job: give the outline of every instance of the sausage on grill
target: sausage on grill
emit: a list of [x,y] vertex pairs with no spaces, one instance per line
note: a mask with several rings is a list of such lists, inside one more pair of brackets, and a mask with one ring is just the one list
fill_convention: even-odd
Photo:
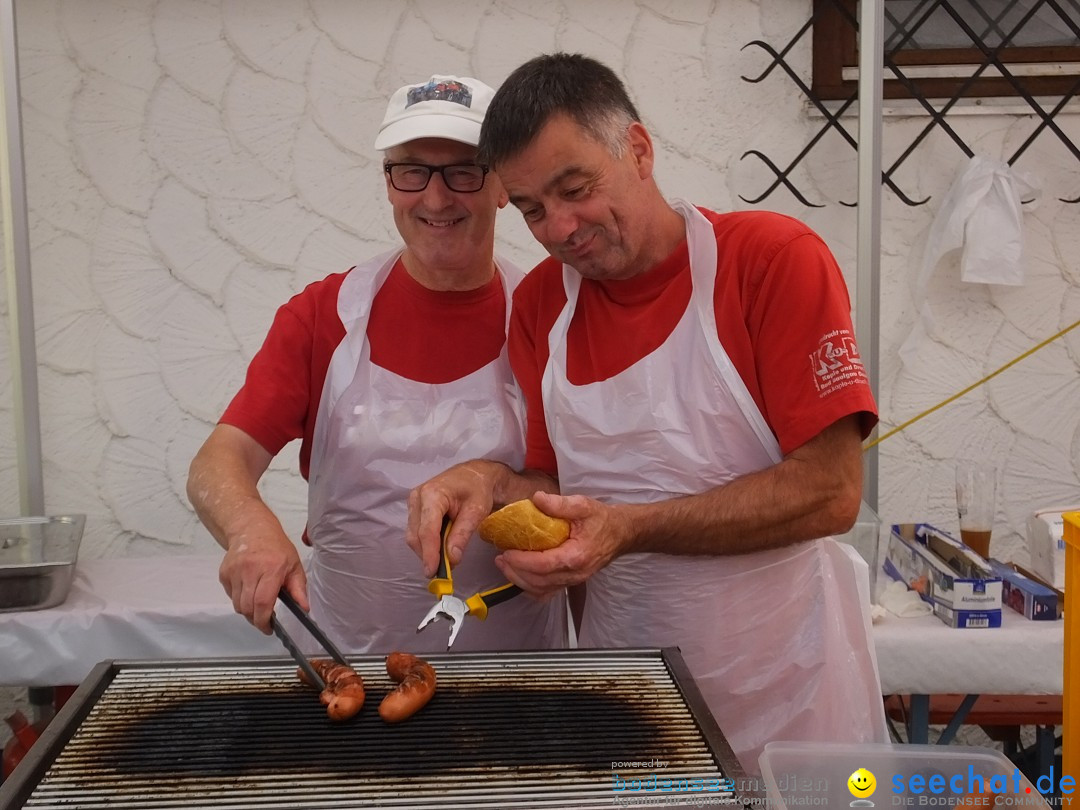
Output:
[[434,669],[426,662],[416,656],[405,653],[392,653],[386,657],[386,669],[390,678],[399,683],[398,687],[389,693],[380,704],[379,711],[380,716],[386,723],[398,723],[413,715],[429,702],[435,693],[436,677]]
[[[346,720],[357,714],[363,706],[365,695],[362,677],[351,667],[340,664],[328,659],[309,659],[312,667],[325,683],[326,687],[320,695],[320,700],[327,708],[327,714],[331,720],[340,721]],[[302,682],[314,687],[302,669],[298,669],[298,676]]]

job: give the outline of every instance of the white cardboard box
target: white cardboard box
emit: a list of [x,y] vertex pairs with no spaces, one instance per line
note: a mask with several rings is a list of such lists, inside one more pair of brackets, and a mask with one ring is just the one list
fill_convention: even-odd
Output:
[[1028,518],[1027,535],[1032,571],[1056,589],[1063,591],[1065,586],[1065,546],[1063,538],[1063,520],[1062,513],[1080,510],[1080,506],[1075,505],[1060,507],[1049,507],[1038,509]]

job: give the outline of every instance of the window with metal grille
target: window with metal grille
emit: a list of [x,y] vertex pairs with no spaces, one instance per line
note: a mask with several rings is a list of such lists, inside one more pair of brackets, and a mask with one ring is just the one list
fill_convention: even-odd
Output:
[[[883,93],[885,98],[941,98],[1075,95],[1080,84],[1080,0],[884,0],[884,48],[885,70]],[[814,0],[812,94],[819,99],[847,99],[855,96],[858,79],[857,36],[858,0]]]

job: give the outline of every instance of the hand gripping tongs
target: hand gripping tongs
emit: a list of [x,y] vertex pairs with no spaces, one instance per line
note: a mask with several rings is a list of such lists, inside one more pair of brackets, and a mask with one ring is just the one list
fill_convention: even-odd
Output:
[[481,620],[485,619],[490,608],[509,600],[523,592],[519,587],[508,582],[500,586],[473,595],[464,600],[453,595],[453,582],[450,562],[446,543],[452,524],[449,518],[444,516],[441,531],[440,562],[434,578],[429,581],[428,590],[439,599],[416,628],[418,633],[440,616],[450,619],[451,627],[447,647],[448,651],[453,644],[466,614],[473,616]]
[[[309,614],[300,607],[283,586],[279,592],[278,597],[327,652],[330,658],[339,664],[350,666],[345,657],[326,635]],[[271,614],[271,628],[313,685],[321,691],[327,686],[312,666],[308,659],[277,619],[276,615]]]

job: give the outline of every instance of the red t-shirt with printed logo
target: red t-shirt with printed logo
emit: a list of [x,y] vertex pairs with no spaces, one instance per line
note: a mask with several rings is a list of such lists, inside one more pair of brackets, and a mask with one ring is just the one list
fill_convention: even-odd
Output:
[[[844,416],[858,413],[864,439],[878,422],[875,402],[854,340],[848,292],[839,266],[821,238],[799,220],[771,212],[738,212],[722,214],[699,209],[714,226],[718,259],[715,302],[717,335],[786,455]],[[659,347],[675,327],[690,301],[692,288],[687,246],[685,240],[668,258],[644,274],[622,281],[583,280],[567,339],[567,375],[571,384],[584,385],[617,375]],[[508,342],[511,363],[528,405],[526,467],[557,475],[557,465],[544,420],[540,381],[548,359],[548,334],[566,302],[561,263],[550,257],[528,274],[515,293]]]

